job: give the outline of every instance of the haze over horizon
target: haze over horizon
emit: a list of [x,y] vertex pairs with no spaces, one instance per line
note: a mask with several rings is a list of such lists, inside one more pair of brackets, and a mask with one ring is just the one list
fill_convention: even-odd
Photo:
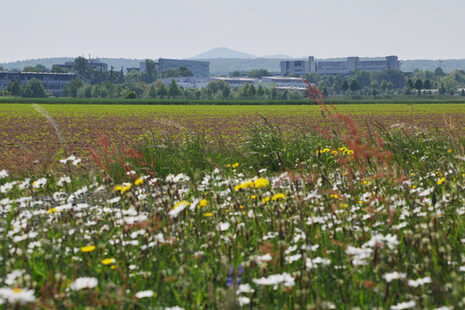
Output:
[[459,0],[445,0],[439,3],[432,0],[354,0],[350,1],[334,0],[290,0],[285,2],[278,0],[257,0],[253,1],[237,0],[181,0],[163,1],[135,0],[130,2],[122,0],[45,0],[41,1],[19,0],[0,2],[0,10],[3,14],[0,24],[3,30],[0,63],[29,59],[87,55],[94,57],[137,58],[188,58],[218,47],[226,47],[259,56],[275,54],[285,54],[295,57],[313,55],[320,58],[345,57],[349,56],[374,57],[389,55],[398,55],[400,59],[456,59],[465,58],[465,41],[459,38],[456,30],[465,28],[465,21],[462,17]]

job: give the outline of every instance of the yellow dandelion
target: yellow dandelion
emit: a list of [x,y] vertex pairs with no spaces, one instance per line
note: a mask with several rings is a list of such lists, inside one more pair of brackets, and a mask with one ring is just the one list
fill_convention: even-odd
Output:
[[244,209],[244,206],[242,205],[239,206],[240,209]]
[[342,207],[345,208],[349,207],[348,206],[348,204],[344,203],[343,203],[339,205]]
[[265,204],[271,200],[272,199],[268,196],[262,199],[262,204]]
[[243,183],[235,186],[234,190],[237,191],[239,191],[241,189],[250,188],[254,186],[254,183],[251,181],[247,181]]
[[282,193],[277,193],[279,194],[275,194],[272,198],[273,201],[280,200],[285,200],[285,195]]
[[364,185],[368,184],[369,182],[367,180],[363,180],[362,183]]
[[124,188],[120,185],[118,185],[114,187],[114,191],[117,192],[117,191],[121,192],[123,189]]
[[322,150],[322,153],[329,153],[331,150],[328,148],[326,148]]
[[339,196],[336,194],[332,194],[331,193],[330,198],[334,199],[338,199]]
[[236,169],[239,165],[240,164],[236,162],[236,164],[235,162],[232,166],[232,168]]
[[255,199],[258,197],[255,195],[251,195],[250,197],[251,199]]
[[116,269],[116,267],[117,266],[113,265],[109,268],[114,269]]
[[121,193],[124,193],[128,191],[132,188],[133,185],[130,183],[130,184],[124,187],[123,188],[121,191]]
[[100,262],[105,265],[109,265],[115,263],[115,259],[113,258],[108,258],[104,259]]
[[437,181],[437,184],[439,185],[445,182],[446,179],[444,177],[440,179]]
[[202,199],[199,203],[199,207],[203,207],[207,206],[207,200],[206,199]]
[[452,149],[448,149],[447,153],[448,151],[448,153],[452,153]]
[[211,212],[207,212],[202,215],[205,217],[212,217],[213,215],[213,213]]
[[22,290],[21,288],[13,288],[13,292],[15,293],[19,293],[23,291]]
[[95,250],[96,247],[93,245],[89,245],[91,246],[87,246],[81,247],[81,251],[85,253],[90,252],[94,250]]
[[56,208],[52,208],[48,210],[47,213],[48,214],[50,214],[58,211],[57,210]]
[[143,184],[143,179],[142,178],[138,178],[134,183],[136,186],[142,184]]
[[267,179],[263,178],[258,178],[260,179],[255,180],[254,185],[255,188],[264,188],[268,186],[269,182]]

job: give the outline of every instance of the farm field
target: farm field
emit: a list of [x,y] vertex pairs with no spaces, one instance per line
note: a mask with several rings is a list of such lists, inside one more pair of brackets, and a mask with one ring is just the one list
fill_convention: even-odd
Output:
[[[279,126],[285,134],[291,135],[297,132],[324,132],[335,129],[341,130],[345,127],[339,122],[323,118],[320,108],[316,105],[256,106],[230,106],[134,105],[116,105],[0,104],[0,157],[1,167],[17,173],[29,171],[41,171],[52,166],[63,153],[63,145],[71,153],[82,158],[86,162],[89,157],[89,149],[95,147],[97,133],[108,135],[111,141],[122,147],[128,147],[146,140],[154,140],[165,134],[175,138],[188,133],[203,134],[212,141],[220,140],[229,143],[235,143],[241,140],[244,134],[253,122],[262,121],[262,115],[271,123]],[[463,135],[465,126],[465,104],[408,104],[364,104],[362,105],[337,105],[337,110],[341,113],[349,115],[363,128],[377,124],[383,126],[389,130],[391,126],[405,126],[437,131],[449,131],[454,127],[454,134]],[[55,126],[40,110],[45,111],[55,122]]]
[[[25,176],[0,166],[0,308],[57,309],[344,309],[465,309],[465,142],[462,106],[337,106],[339,113],[324,113],[316,106],[265,107],[179,106],[0,106],[5,133],[23,138],[13,143],[29,143],[30,160],[55,160],[50,173],[27,170]],[[61,153],[58,133],[75,155]],[[81,156],[88,147],[93,148],[93,166]],[[130,148],[122,152],[115,150],[114,145]],[[108,135],[96,136],[95,129]]]

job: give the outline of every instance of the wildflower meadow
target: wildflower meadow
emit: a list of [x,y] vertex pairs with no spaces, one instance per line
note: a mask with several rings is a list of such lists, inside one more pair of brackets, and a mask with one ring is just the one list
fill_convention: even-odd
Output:
[[101,135],[91,153],[93,167],[77,155],[62,156],[53,169],[42,174],[14,174],[6,169],[0,171],[0,307],[40,309],[402,309],[465,309],[465,141],[462,129],[448,124],[448,130],[420,129],[408,124],[385,127],[375,123],[365,128],[333,107],[325,105],[317,90],[309,87],[309,95],[320,105],[324,121],[338,120],[345,126],[337,130],[325,129],[317,124],[311,131],[284,133],[270,120],[265,118],[250,125],[243,137],[236,144],[212,143],[199,133],[172,139],[157,137],[128,149],[117,148],[105,135]]

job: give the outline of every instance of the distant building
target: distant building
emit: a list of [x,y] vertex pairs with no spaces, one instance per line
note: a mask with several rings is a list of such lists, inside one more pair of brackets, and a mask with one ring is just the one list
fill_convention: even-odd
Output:
[[271,85],[278,89],[299,90],[306,90],[307,88],[307,84],[300,78],[293,77],[275,76],[264,76],[266,77],[262,77],[261,82],[262,83],[266,85],[267,84]]
[[61,96],[64,86],[69,84],[69,83],[78,76],[74,73],[62,73],[22,72],[0,72],[0,90],[3,90],[10,82],[19,81],[23,87],[30,79],[39,79],[43,85],[47,92],[51,92],[55,96]]
[[260,80],[256,78],[236,77],[213,77],[212,80],[221,80],[225,82],[232,88],[238,88],[244,86],[245,84],[256,85],[259,81]]
[[[107,72],[108,70],[108,64],[101,62],[95,59],[90,59],[88,63],[91,67],[98,71]],[[54,64],[53,66],[62,68],[67,70],[72,71],[74,67],[74,61],[67,61],[69,62],[65,62],[65,64]]]
[[359,57],[348,57],[346,61],[315,61],[314,57],[310,56],[307,61],[301,60],[281,61],[280,65],[281,73],[282,75],[297,74],[299,75],[307,73],[330,74],[348,74],[356,70],[365,71],[380,71],[389,69],[396,70],[400,70],[400,63],[397,56],[389,56],[385,57],[385,60],[360,60]]
[[140,62],[139,65],[139,72],[141,72],[141,73],[146,71],[146,65],[145,60],[144,62]]
[[172,69],[178,69],[184,66],[193,73],[194,77],[204,78],[208,78],[210,74],[209,62],[204,61],[184,60],[171,59],[159,58],[158,63],[158,71],[161,75],[165,70]]
[[89,61],[89,65],[93,68],[98,71],[107,72],[108,70],[108,65],[105,63],[97,61],[99,60],[92,59],[90,60]]
[[208,78],[186,77],[173,77],[169,78],[163,78],[162,80],[165,85],[169,86],[169,85],[173,79],[178,85],[178,86],[183,88],[184,89],[197,89],[199,90],[208,85],[208,84],[212,79]]

